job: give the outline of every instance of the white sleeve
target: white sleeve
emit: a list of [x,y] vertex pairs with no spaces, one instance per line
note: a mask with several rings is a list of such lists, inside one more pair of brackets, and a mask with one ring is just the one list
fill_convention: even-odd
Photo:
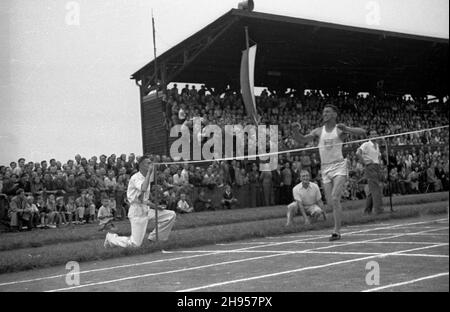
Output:
[[294,186],[293,193],[294,200],[298,201],[302,203],[302,198],[301,200],[299,188],[295,187]]
[[140,201],[138,198],[142,193],[141,188],[144,181],[140,181],[135,175],[130,179],[128,186],[127,193],[127,198],[130,204],[134,203],[132,202],[140,203]]
[[357,152],[360,151],[362,153],[364,153],[365,149],[367,145],[366,143],[362,144],[357,150]]

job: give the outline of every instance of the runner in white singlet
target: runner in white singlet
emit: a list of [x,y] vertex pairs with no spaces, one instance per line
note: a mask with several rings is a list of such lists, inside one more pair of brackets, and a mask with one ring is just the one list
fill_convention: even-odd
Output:
[[342,153],[343,134],[351,134],[361,136],[365,136],[366,132],[364,129],[348,127],[343,124],[336,124],[337,114],[337,109],[334,105],[328,104],[324,107],[322,116],[325,126],[314,129],[310,134],[304,135],[300,134],[300,124],[294,122],[295,130],[295,137],[298,142],[302,144],[318,138],[319,142],[318,146],[321,160],[321,168],[322,180],[327,204],[333,208],[333,212],[335,224],[334,231],[330,238],[330,242],[341,238],[340,232],[341,226],[341,213],[342,215],[341,198],[342,190],[347,178],[347,162]]

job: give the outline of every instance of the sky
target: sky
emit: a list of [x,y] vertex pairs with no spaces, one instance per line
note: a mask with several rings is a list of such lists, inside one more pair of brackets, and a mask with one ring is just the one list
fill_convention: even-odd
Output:
[[[28,161],[39,161],[53,158],[64,162],[78,154],[89,159],[92,155],[132,153],[142,155],[139,90],[134,81],[129,79],[132,74],[153,59],[151,10],[155,18],[157,54],[161,54],[204,27],[233,8],[237,8],[239,1],[221,0],[161,0],[157,1],[133,0],[1,0],[0,8],[0,165],[6,165],[23,157]],[[443,0],[277,0],[255,0],[255,11],[362,27],[444,38],[449,39],[449,0]]]

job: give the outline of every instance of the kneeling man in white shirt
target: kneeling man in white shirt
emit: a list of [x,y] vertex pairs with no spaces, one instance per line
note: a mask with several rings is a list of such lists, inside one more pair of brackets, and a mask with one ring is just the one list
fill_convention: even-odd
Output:
[[316,183],[310,182],[310,176],[309,171],[305,170],[301,170],[300,175],[301,182],[293,188],[293,196],[295,201],[287,206],[287,221],[286,226],[291,226],[293,218],[299,210],[305,221],[305,224],[310,224],[310,216],[315,221],[322,215],[326,220],[322,198],[319,187]]

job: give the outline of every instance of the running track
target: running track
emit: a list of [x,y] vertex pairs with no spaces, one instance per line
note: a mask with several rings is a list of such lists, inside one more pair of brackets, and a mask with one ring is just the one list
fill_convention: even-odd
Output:
[[[69,271],[64,266],[0,275],[0,292],[15,291],[115,291],[190,292],[195,291],[242,292],[357,291],[449,291],[449,228],[447,215],[387,221],[382,223],[344,227],[341,241],[329,243],[329,231],[312,231],[282,236],[261,238],[180,250],[165,251],[144,255],[94,262],[81,263],[80,285],[70,285],[66,284],[66,275]],[[378,285],[367,285],[366,276],[373,268],[375,260],[380,272]]]

